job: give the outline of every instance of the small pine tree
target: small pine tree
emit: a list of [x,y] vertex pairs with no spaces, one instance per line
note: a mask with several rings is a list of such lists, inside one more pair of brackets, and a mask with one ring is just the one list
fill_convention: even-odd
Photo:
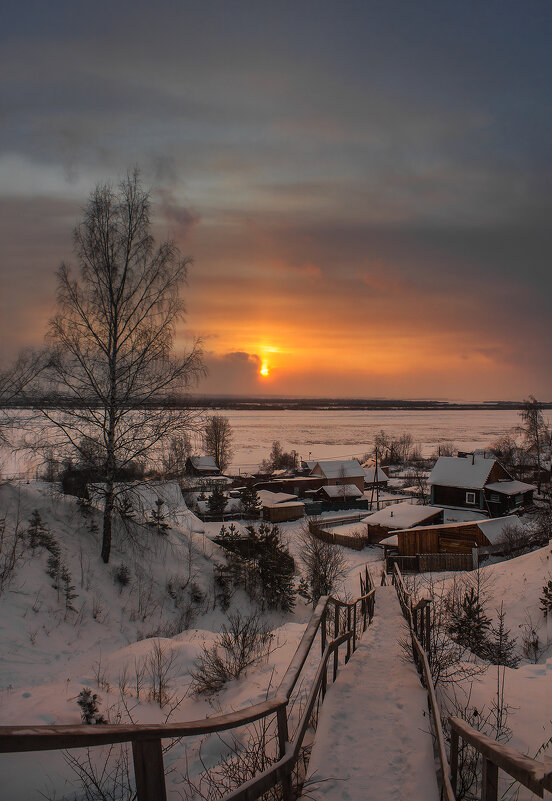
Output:
[[239,533],[238,529],[234,523],[232,522],[229,527],[228,533],[228,537],[236,539],[235,538],[239,537]]
[[156,508],[151,511],[151,520],[147,522],[150,527],[155,529],[158,535],[165,535],[170,527],[166,522],[165,516],[163,508],[164,504],[164,500],[161,498],[157,498],[156,502]]
[[124,495],[118,509],[119,516],[126,521],[133,521],[135,517],[135,511],[133,507],[130,499],[128,495]]
[[505,624],[505,614],[503,611],[503,603],[501,605],[499,613],[497,609],[498,619],[497,626],[491,626],[490,634],[487,641],[486,648],[486,658],[493,664],[512,668],[516,668],[520,662],[520,658],[514,653],[517,641],[516,638],[510,638],[510,630],[506,629]]
[[488,630],[490,625],[490,620],[484,613],[483,607],[473,586],[464,596],[460,608],[451,615],[450,634],[457,643],[469,649],[478,656],[485,657]]
[[240,499],[243,512],[246,517],[257,517],[258,515],[261,503],[255,487],[252,485],[248,485],[243,488],[240,494]]
[[540,607],[545,617],[552,612],[552,579],[549,579],[547,583],[543,586],[543,590],[542,594],[540,598]]
[[223,489],[219,485],[215,485],[210,496],[208,497],[207,501],[210,514],[214,516],[223,515],[227,505],[228,501]]
[[295,564],[287,548],[282,544],[279,529],[277,525],[271,527],[266,524],[261,524],[257,537],[258,548],[257,565],[259,585],[263,601],[269,609],[280,609],[287,612],[292,611],[295,606],[295,593],[294,584]]
[[101,700],[97,694],[92,692],[91,688],[83,688],[80,692],[77,698],[77,703],[81,710],[81,716],[83,723],[90,725],[98,725],[107,724],[107,722],[99,710]]
[[46,571],[53,581],[52,587],[58,592],[58,599],[60,594],[61,584],[61,570],[62,566],[59,553],[50,553],[48,557]]
[[229,534],[228,530],[223,523],[219,532],[219,537],[224,538],[228,536]]
[[67,565],[63,564],[61,565],[60,576],[63,587],[63,592],[65,603],[66,614],[70,611],[77,611],[73,605],[73,600],[78,597],[78,593],[76,593],[74,584],[72,586],[72,580]]
[[29,541],[29,545],[33,551],[42,545],[46,529],[41,518],[39,511],[35,509],[31,516],[27,530],[27,533]]

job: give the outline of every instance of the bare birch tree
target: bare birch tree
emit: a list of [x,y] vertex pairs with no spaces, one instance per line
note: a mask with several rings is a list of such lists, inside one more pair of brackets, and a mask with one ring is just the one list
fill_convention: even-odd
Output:
[[231,460],[233,451],[232,446],[232,438],[233,436],[230,422],[228,417],[221,415],[213,415],[207,418],[203,434],[204,444],[206,454],[213,457],[220,471],[224,472],[227,468]]
[[78,261],[79,277],[75,278],[69,266],[63,263],[58,273],[58,310],[50,325],[48,337],[51,348],[51,362],[47,372],[50,390],[65,398],[61,409],[42,408],[42,413],[77,455],[93,440],[98,450],[103,484],[104,510],[101,554],[105,563],[109,562],[118,476],[133,463],[158,457],[161,444],[167,437],[185,434],[195,422],[193,411],[170,408],[167,399],[194,383],[203,371],[201,350],[197,341],[186,354],[176,357],[172,354],[176,324],[185,314],[181,294],[190,260],[181,256],[174,242],[167,240],[156,247],[151,232],[149,193],[142,189],[138,173],[134,171],[123,180],[117,190],[110,185],[99,185],[90,197],[82,220],[74,232],[74,248]]

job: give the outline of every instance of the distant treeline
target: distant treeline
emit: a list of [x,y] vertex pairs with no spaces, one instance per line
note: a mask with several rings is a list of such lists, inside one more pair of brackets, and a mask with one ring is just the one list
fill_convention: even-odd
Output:
[[[263,397],[245,396],[195,396],[171,396],[162,400],[158,399],[149,406],[141,403],[140,408],[163,408],[186,409],[193,408],[243,410],[348,410],[371,411],[412,410],[520,410],[523,405],[522,401],[454,402],[435,400],[336,398]],[[49,395],[47,396],[28,396],[13,400],[0,406],[0,408],[22,409],[45,408],[53,409],[78,408],[85,405],[91,408],[100,408],[102,403],[92,399],[84,405],[83,400],[59,396]],[[541,404],[544,409],[552,409],[552,402],[546,402]],[[130,402],[128,408],[139,408]]]

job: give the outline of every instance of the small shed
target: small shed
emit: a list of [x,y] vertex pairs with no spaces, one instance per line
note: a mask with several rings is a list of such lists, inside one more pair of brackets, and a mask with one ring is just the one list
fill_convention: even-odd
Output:
[[443,509],[436,507],[419,505],[406,502],[402,502],[387,507],[364,518],[362,522],[366,523],[368,540],[372,543],[378,543],[392,532],[422,524],[431,525],[442,521]]
[[470,554],[473,548],[499,544],[508,528],[523,529],[523,525],[517,516],[512,515],[499,518],[487,519],[475,521],[457,522],[427,526],[418,526],[411,528],[397,531],[398,545],[398,551],[401,556],[414,556],[418,554],[445,553]]
[[383,468],[379,466],[378,467],[367,465],[363,465],[364,472],[365,476],[364,480],[365,484],[365,488],[377,487],[386,488],[388,485],[389,477]]
[[265,503],[262,507],[262,516],[264,520],[274,523],[293,521],[297,520],[303,517],[305,513],[305,504],[299,501],[287,501],[289,502],[271,503]]

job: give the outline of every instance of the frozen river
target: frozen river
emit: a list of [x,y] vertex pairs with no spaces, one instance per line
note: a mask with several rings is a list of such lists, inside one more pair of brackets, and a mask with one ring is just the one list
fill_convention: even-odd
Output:
[[[360,457],[372,448],[375,434],[382,429],[395,437],[407,432],[411,434],[414,444],[418,445],[423,455],[431,455],[442,442],[452,441],[461,450],[484,448],[520,422],[519,413],[511,410],[402,410],[376,411],[338,410],[257,410],[253,411],[222,410],[218,413],[228,416],[233,430],[234,454],[230,470],[252,471],[269,454],[273,440],[279,440],[286,451],[295,450],[302,459],[345,458]],[[0,458],[2,474],[34,472],[28,456],[16,456],[4,451]]]

